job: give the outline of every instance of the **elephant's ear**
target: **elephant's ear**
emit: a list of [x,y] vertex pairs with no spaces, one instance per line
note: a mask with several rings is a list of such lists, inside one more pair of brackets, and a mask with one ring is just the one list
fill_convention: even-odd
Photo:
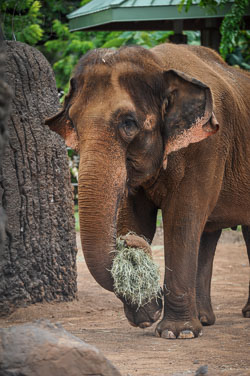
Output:
[[219,127],[213,111],[212,95],[210,89],[200,81],[190,77],[183,73],[175,70],[170,70],[163,73],[164,77],[165,93],[162,109],[162,113],[164,126],[163,133],[165,149],[163,160],[163,167],[166,168],[167,162],[167,155],[182,148],[186,147],[191,143],[195,143],[200,141],[217,132]]
[[79,143],[77,134],[73,124],[69,117],[68,113],[73,95],[75,91],[74,79],[71,79],[70,84],[70,88],[69,92],[66,96],[64,101],[63,108],[60,112],[53,116],[45,120],[45,124],[48,125],[51,130],[57,133],[62,137],[63,137],[67,146],[77,151],[78,151],[79,147]]

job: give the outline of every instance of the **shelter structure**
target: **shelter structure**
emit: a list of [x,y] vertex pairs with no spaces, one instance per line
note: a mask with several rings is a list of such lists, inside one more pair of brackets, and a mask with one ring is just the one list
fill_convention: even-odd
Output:
[[[83,30],[107,31],[120,30],[173,30],[174,34],[171,40],[176,43],[185,43],[186,41],[182,31],[187,30],[200,30],[201,34],[201,44],[218,50],[220,41],[220,37],[219,28],[225,14],[229,12],[233,2],[225,4],[223,7],[218,6],[217,13],[212,13],[205,9],[196,4],[191,5],[188,12],[185,11],[185,5],[180,12],[179,7],[182,0],[92,0],[92,1],[73,12],[68,15],[70,31]],[[245,21],[249,26],[250,22],[250,4],[245,17]]]

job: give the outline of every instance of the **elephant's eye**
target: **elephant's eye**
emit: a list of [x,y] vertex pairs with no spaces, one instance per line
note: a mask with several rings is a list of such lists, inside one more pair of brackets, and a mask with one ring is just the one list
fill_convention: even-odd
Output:
[[120,131],[123,137],[124,138],[128,141],[132,140],[138,132],[139,130],[137,123],[133,118],[127,117],[129,118],[124,119],[120,125]]
[[136,122],[132,119],[126,119],[124,124],[123,126],[125,131],[128,136],[132,136],[137,130],[138,128]]

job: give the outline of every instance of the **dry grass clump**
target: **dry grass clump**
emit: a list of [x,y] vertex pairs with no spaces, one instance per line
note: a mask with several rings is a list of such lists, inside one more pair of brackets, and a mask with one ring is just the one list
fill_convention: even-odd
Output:
[[111,273],[114,280],[114,292],[119,296],[125,299],[130,304],[137,305],[138,308],[146,304],[154,298],[160,297],[160,279],[159,266],[155,264],[149,254],[145,252],[145,250],[141,248],[135,248],[127,245],[123,239],[117,238],[116,251],[111,270]]

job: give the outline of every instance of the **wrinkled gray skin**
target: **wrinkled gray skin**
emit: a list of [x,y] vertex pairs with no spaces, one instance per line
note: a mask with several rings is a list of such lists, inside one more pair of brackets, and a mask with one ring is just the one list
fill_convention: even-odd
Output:
[[[79,181],[79,206],[82,248],[90,271],[98,283],[113,292],[113,281],[109,271],[111,266],[116,236],[131,231],[144,236],[151,242],[155,232],[157,209],[161,209],[163,214],[165,261],[165,277],[163,290],[164,306],[163,317],[156,329],[156,334],[165,338],[193,338],[201,333],[202,324],[211,325],[215,320],[210,297],[210,286],[214,253],[222,229],[242,224],[249,254],[250,198],[250,141],[249,110],[250,76],[242,71],[227,66],[214,51],[201,47],[164,44],[148,51],[140,47],[126,47],[117,51],[103,49],[92,51],[83,57],[78,64],[71,80],[71,88],[61,112],[46,122],[50,128],[63,136],[67,144],[80,151]],[[147,327],[160,318],[162,304],[160,300],[151,302],[139,309],[124,302],[125,313],[131,324],[143,328]],[[250,300],[242,310],[245,317],[250,317]]]

